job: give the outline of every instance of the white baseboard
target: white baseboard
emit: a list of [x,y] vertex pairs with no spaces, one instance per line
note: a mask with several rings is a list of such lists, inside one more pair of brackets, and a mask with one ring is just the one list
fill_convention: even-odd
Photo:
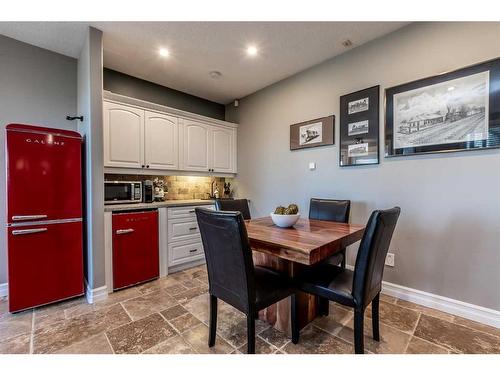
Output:
[[495,310],[461,301],[438,295],[406,287],[388,282],[383,282],[382,291],[385,294],[428,307],[432,308],[468,319],[499,328],[500,328],[500,311]]
[[105,285],[98,288],[92,289],[89,286],[85,280],[86,291],[85,289],[85,295],[88,303],[91,304],[93,303],[100,298],[107,296],[108,294],[107,286]]
[[[93,303],[95,300],[105,296],[108,294],[106,286],[98,287],[100,288],[90,289],[86,281],[85,284],[86,288],[85,292],[86,298],[88,303]],[[2,283],[4,284],[0,284],[0,297],[3,297],[8,296],[8,283]]]
[[[461,301],[423,291],[384,281],[382,283],[382,293],[407,301],[455,315],[481,323],[500,328],[500,311],[495,310]],[[353,266],[347,264],[346,268],[353,270]]]
[[0,297],[3,297],[8,296],[8,283],[4,283],[0,284]]

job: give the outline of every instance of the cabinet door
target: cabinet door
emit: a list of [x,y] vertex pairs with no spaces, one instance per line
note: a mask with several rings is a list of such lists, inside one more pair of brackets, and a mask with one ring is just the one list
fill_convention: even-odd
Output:
[[113,289],[118,289],[156,278],[159,276],[158,212],[154,211],[147,212],[141,212],[121,213],[113,214],[112,219],[113,236],[112,240],[113,252]]
[[210,126],[205,124],[187,120],[184,120],[183,129],[183,169],[186,170],[208,172],[210,167],[210,139],[211,131]]
[[104,102],[103,108],[104,118],[104,166],[111,167],[136,168],[141,168],[144,163],[144,111],[139,109],[109,102]]
[[145,163],[147,168],[154,169],[164,169],[166,170],[179,169],[178,156],[178,118],[146,111],[145,116]]
[[215,172],[228,173],[233,173],[235,168],[234,147],[234,131],[235,130],[221,127],[212,127],[211,145],[212,155],[211,167]]

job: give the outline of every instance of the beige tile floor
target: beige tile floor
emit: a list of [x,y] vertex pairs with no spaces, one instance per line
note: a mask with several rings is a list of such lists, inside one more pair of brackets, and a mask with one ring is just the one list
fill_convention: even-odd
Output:
[[[246,353],[246,321],[244,315],[225,303],[219,303],[218,334],[215,347],[207,347],[208,316],[207,274],[203,265],[145,284],[114,293],[90,305],[80,298],[15,314],[8,313],[7,299],[0,299],[0,353],[226,353]],[[367,308],[365,350],[370,353],[500,353],[500,330],[455,316],[383,295],[380,308],[381,330],[381,342],[375,342],[370,338],[371,330],[370,309]],[[319,317],[302,330],[299,344],[294,345],[287,336],[261,321],[256,324],[256,352],[264,354],[324,353],[328,354],[353,353],[353,312],[332,302],[329,317]]]

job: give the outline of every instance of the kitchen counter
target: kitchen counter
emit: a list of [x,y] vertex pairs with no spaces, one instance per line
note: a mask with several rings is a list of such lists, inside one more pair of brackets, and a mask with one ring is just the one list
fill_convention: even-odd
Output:
[[214,200],[190,199],[192,200],[167,200],[163,202],[141,203],[114,204],[104,205],[104,211],[107,212],[119,211],[128,210],[138,210],[155,208],[166,207],[192,206],[201,205],[210,205],[214,204]]

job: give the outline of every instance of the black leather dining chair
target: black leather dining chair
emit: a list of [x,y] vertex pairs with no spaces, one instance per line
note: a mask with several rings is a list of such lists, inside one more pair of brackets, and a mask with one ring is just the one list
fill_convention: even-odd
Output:
[[[254,266],[251,249],[249,243],[244,219],[240,212],[214,211],[202,208],[195,208],[196,214],[201,235],[206,259],[209,283],[210,305],[209,337],[208,344],[210,348],[215,345],[217,319],[217,300],[220,299],[234,307],[245,314],[247,318],[247,325],[248,353],[255,353],[255,321],[259,311],[291,295],[294,306],[295,296],[292,286],[292,280],[273,270],[259,266]],[[297,324],[296,309],[291,309],[292,329]]]
[[[351,200],[339,200],[327,199],[311,198],[309,210],[309,219],[321,220],[348,223],[349,220]],[[336,265],[341,264],[342,268],[345,268],[346,262],[346,250],[345,248],[335,254],[327,260],[328,263]]]
[[[372,303],[372,327],[374,340],[380,341],[379,326],[379,296],[381,289],[385,260],[396,224],[400,213],[400,207],[396,207],[386,210],[377,210],[372,213],[368,222],[358,250],[354,272],[328,263],[322,263],[307,270],[296,279],[298,289],[302,291],[354,308],[354,331],[355,353],[364,353],[364,338],[363,334],[364,320],[364,311],[368,305]],[[298,327],[294,325],[292,333],[292,340],[297,344],[299,337]]]
[[[348,223],[349,221],[351,200],[345,200],[324,199],[316,198],[311,198],[309,210],[309,219],[321,220]],[[346,249],[344,248],[324,261],[330,264],[336,265],[340,264],[343,269],[346,265]],[[327,299],[319,298],[319,311],[321,315],[327,316],[329,313],[329,303]]]
[[226,199],[222,200],[218,199],[215,202],[215,206],[217,211],[238,211],[242,213],[244,219],[247,220],[251,219],[249,207],[247,199]]

